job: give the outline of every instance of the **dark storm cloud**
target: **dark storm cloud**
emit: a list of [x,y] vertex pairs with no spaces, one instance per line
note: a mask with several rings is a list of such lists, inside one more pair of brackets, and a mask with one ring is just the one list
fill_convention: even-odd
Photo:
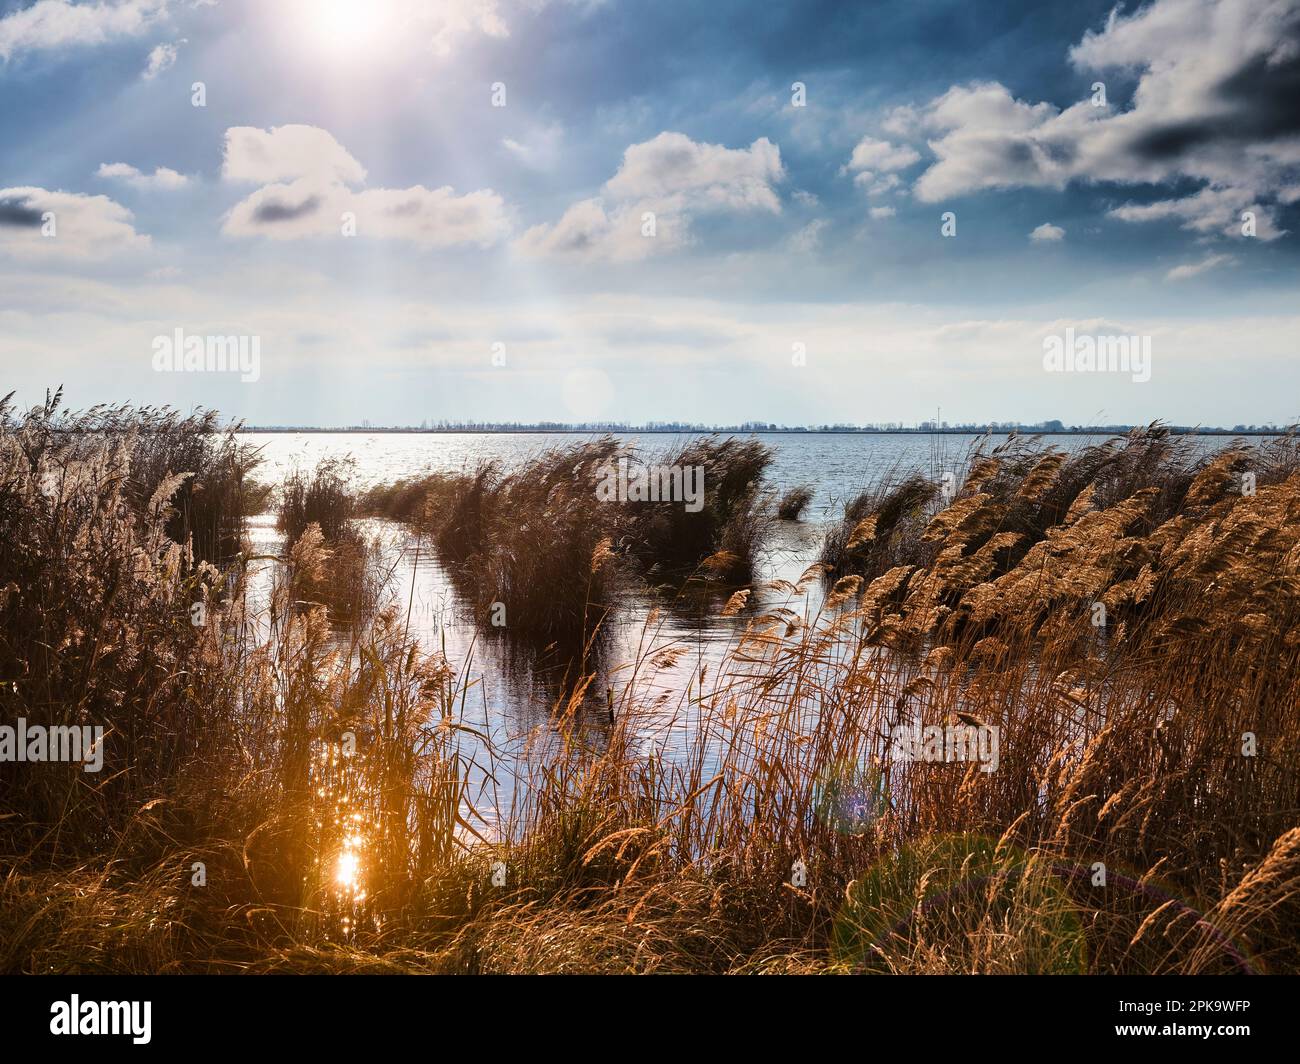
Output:
[[1262,57],[1257,57],[1221,83],[1219,90],[1222,97],[1237,109],[1237,118],[1232,127],[1246,136],[1282,137],[1300,133],[1300,17],[1291,24],[1288,39],[1296,54],[1281,62],[1269,63]]
[[0,200],[0,226],[15,228],[39,228],[42,224],[42,212],[38,209],[29,206],[29,200],[25,198],[9,197]]
[[1256,54],[1247,58],[1237,70],[1219,80],[1208,92],[1209,102],[1204,118],[1182,119],[1148,129],[1134,139],[1130,147],[1139,158],[1169,164],[1196,150],[1218,145],[1231,146],[1286,138],[1300,134],[1300,11],[1283,23],[1276,50],[1267,55]]
[[1204,120],[1174,123],[1144,132],[1133,140],[1130,148],[1140,158],[1165,163],[1175,161],[1192,149],[1218,139],[1224,123]]

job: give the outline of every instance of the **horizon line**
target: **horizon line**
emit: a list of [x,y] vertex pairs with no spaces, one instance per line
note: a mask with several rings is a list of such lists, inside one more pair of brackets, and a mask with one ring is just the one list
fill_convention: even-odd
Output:
[[1174,425],[1156,421],[1140,424],[1129,423],[1066,425],[1057,421],[1031,423],[1015,422],[961,423],[956,424],[924,422],[911,426],[900,423],[859,425],[833,424],[795,426],[761,422],[725,424],[651,422],[640,424],[616,422],[476,422],[411,425],[373,425],[366,423],[338,426],[280,424],[254,425],[232,422],[230,427],[237,432],[249,434],[266,433],[360,434],[369,433],[416,434],[587,434],[606,432],[661,434],[705,434],[728,433],[769,434],[932,434],[1033,433],[1039,435],[1077,435],[1095,433],[1122,433],[1157,426],[1174,435],[1233,435],[1262,436],[1283,435],[1296,430],[1297,425],[1253,424],[1232,426]]

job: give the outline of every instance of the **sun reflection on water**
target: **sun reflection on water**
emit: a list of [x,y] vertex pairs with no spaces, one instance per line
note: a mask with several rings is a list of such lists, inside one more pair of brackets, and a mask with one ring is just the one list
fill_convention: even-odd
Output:
[[[316,793],[323,807],[317,825],[321,832],[320,859],[323,871],[328,870],[324,886],[343,909],[354,911],[368,896],[366,853],[369,845],[366,832],[366,817],[355,808],[358,780],[349,772],[336,745],[332,744],[316,756],[319,784]],[[344,914],[340,924],[345,933],[350,930],[353,921]]]

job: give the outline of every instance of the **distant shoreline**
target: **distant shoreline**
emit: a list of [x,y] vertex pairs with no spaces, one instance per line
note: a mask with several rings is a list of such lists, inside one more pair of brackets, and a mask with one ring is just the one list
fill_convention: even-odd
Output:
[[[995,435],[1101,435],[1124,434],[1146,426],[1088,426],[1075,428],[1047,429],[1031,426],[1020,426],[873,429],[869,428],[760,428],[741,426],[685,426],[669,428],[609,425],[592,427],[557,426],[553,427],[430,428],[368,427],[329,428],[321,427],[242,426],[235,431],[244,434],[315,434],[484,435],[637,434],[641,435],[728,434],[763,435],[980,435],[987,433]],[[1287,427],[1236,429],[1205,427],[1165,426],[1170,435],[1250,437],[1282,436],[1291,430]]]

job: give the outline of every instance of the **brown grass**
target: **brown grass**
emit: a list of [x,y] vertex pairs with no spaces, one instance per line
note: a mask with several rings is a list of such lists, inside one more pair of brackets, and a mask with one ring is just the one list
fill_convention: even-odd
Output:
[[364,536],[355,519],[360,506],[352,482],[355,471],[351,460],[324,459],[310,473],[295,469],[286,478],[281,488],[277,527],[291,546],[310,539],[310,551],[321,550],[321,564],[302,581],[301,591],[307,599],[326,608],[330,621],[339,626],[353,626],[361,623],[374,611],[386,580],[380,569],[378,546]]
[[[7,971],[882,972],[1187,972],[1300,970],[1300,640],[1300,477],[1293,440],[1197,460],[1154,430],[1065,459],[1028,442],[975,458],[952,505],[921,519],[910,504],[858,535],[827,608],[808,616],[797,593],[819,581],[817,566],[797,586],[764,587],[722,670],[699,670],[674,710],[647,683],[671,658],[652,617],[611,728],[593,731],[578,693],[553,708],[560,742],[519,763],[483,746],[464,677],[406,642],[400,617],[383,613],[339,641],[303,590],[326,550],[310,533],[295,543],[265,616],[272,638],[249,640],[239,594],[219,598],[221,624],[195,629],[184,617],[190,599],[219,592],[168,535],[168,494],[138,512],[124,496],[126,453],[102,438],[49,438],[40,420],[6,420],[0,436],[0,670],[0,720],[93,721],[110,726],[108,771],[93,777],[74,766],[32,765],[0,775],[0,967]],[[1001,728],[1000,767],[891,760],[883,725],[908,718],[946,723],[959,713]],[[495,528],[491,502],[517,494],[530,517],[569,489],[558,465],[551,486],[484,480],[482,528]],[[667,712],[691,718],[694,738],[670,759],[642,743]],[[473,767],[520,775],[517,804],[500,807]],[[566,563],[591,579],[590,541],[568,532]],[[359,856],[358,881],[341,887],[334,872],[349,852]],[[1242,472],[1256,473],[1256,493],[1241,494]],[[493,886],[490,864],[500,860],[508,878]],[[1105,627],[1092,625],[1096,602],[1107,606]],[[194,886],[194,862],[206,865],[206,886]]]
[[[748,579],[771,518],[769,501],[760,484],[771,457],[770,450],[755,440],[699,438],[661,455],[643,456],[609,436],[547,450],[505,473],[492,461],[459,476],[438,475],[371,490],[362,502],[367,511],[416,525],[437,548],[479,621],[487,624],[496,603],[503,605],[507,632],[580,646],[590,643],[615,607],[629,578],[678,584],[696,574],[735,584]],[[603,471],[623,458],[652,465],[703,467],[704,497],[700,511],[689,512],[680,500],[648,502],[603,501],[596,492]]]
[[806,508],[813,498],[814,494],[812,487],[808,485],[799,485],[786,492],[781,498],[777,506],[777,517],[782,520],[795,521],[800,520]]

